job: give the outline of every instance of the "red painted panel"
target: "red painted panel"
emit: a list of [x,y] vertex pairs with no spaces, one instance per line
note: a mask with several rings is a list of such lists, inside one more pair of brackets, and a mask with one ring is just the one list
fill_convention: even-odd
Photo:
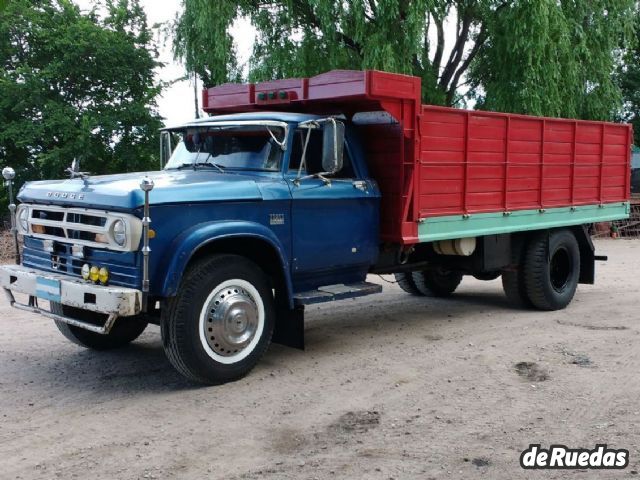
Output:
[[[420,105],[421,84],[419,78],[374,71],[333,71],[307,79],[288,79],[254,85],[224,85],[203,91],[203,108],[210,113],[239,112],[270,108],[319,114],[343,113],[349,118],[357,112],[387,111],[397,123],[386,122],[358,125],[371,176],[377,181],[382,193],[380,230],[382,241],[408,244],[417,242],[417,220],[423,217],[482,212],[495,212],[624,201],[629,199],[631,129],[628,125],[548,118]],[[255,93],[279,89],[292,92],[286,104],[269,106],[256,103]]]
[[[628,126],[622,125],[555,119],[545,119],[485,112],[480,113],[456,111],[447,116],[447,110],[440,107],[423,107],[423,125],[429,122],[429,132],[439,132],[438,148],[442,150],[445,139],[463,156],[455,159],[462,162],[451,176],[450,181],[458,180],[456,189],[449,192],[447,202],[451,204],[453,194],[460,194],[458,213],[468,213],[572,205],[572,201],[579,204],[619,201],[629,197],[623,190],[627,176],[624,170],[629,164]],[[440,204],[434,191],[434,195],[421,196],[420,210],[435,213]],[[427,146],[422,146],[420,162],[436,165],[441,162]],[[439,129],[436,125],[439,118],[456,119],[456,139],[449,133],[445,124]],[[420,182],[420,188],[430,188],[429,182]],[[433,172],[421,170],[422,179]]]

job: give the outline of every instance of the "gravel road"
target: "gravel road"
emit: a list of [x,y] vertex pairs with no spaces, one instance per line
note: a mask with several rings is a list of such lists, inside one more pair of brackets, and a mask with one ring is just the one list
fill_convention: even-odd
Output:
[[[384,294],[307,309],[306,352],[273,345],[259,366],[247,378],[228,385],[207,388],[190,385],[174,372],[163,354],[158,327],[151,327],[127,349],[105,353],[85,350],[66,342],[50,320],[10,309],[3,297],[0,310],[0,478],[127,479],[143,478],[232,479],[397,479],[484,478],[488,479],[635,478],[640,468],[640,336],[640,241],[606,240],[597,242],[598,254],[609,255],[609,263],[598,263],[596,286],[580,286],[573,304],[565,311],[549,313],[512,310],[506,303],[499,280],[485,283],[466,277],[455,296],[447,301],[413,297],[384,282]],[[593,448],[597,442],[631,450],[630,466],[624,471],[606,473],[589,471],[524,472],[519,466],[520,454],[531,442]]]

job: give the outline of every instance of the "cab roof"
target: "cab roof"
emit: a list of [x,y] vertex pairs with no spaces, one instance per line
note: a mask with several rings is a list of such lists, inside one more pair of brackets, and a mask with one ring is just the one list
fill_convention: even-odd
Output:
[[192,120],[184,123],[167,127],[162,130],[172,130],[181,129],[187,127],[194,127],[202,125],[206,125],[218,122],[241,121],[249,121],[253,120],[260,121],[266,120],[290,123],[298,123],[309,120],[320,118],[320,115],[315,115],[303,113],[281,112],[275,112],[267,111],[265,112],[251,112],[220,115],[216,115]]

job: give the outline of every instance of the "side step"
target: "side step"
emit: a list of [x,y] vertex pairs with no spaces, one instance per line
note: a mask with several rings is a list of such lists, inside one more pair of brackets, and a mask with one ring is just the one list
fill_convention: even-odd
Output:
[[359,297],[382,292],[382,286],[377,284],[366,282],[358,282],[360,283],[327,285],[320,287],[316,290],[301,292],[294,295],[294,304],[297,306],[314,304]]

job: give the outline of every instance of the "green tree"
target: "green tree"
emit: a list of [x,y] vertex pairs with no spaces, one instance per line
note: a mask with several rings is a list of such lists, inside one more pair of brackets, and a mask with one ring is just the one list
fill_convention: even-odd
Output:
[[[632,123],[634,127],[634,135],[635,145],[640,146],[640,40],[637,39],[635,43],[631,45],[626,54],[620,68],[619,79],[624,101],[622,113],[622,120]],[[636,32],[640,33],[640,1],[636,6],[635,18]]]
[[95,8],[102,8],[100,15],[94,10],[84,15],[70,0],[11,0],[0,17],[0,141],[0,164],[15,167],[20,185],[24,180],[61,178],[74,157],[81,158],[81,169],[96,174],[147,169],[156,165],[157,135],[161,120],[156,110],[155,100],[160,91],[160,86],[154,76],[157,55],[152,42],[152,34],[138,0],[107,0],[95,3]]
[[[458,99],[456,95],[464,73],[486,39],[485,20],[501,8],[502,3],[494,0],[353,0],[348,2],[329,0],[219,0],[215,2],[204,0],[183,0],[184,11],[176,23],[175,52],[185,63],[188,71],[197,73],[207,85],[237,79],[239,72],[228,29],[234,20],[242,16],[248,17],[259,32],[249,67],[249,79],[254,81],[276,78],[313,75],[335,68],[363,69],[370,68],[415,75],[422,78],[424,99],[430,103],[452,104]],[[456,35],[448,49],[445,44],[445,30],[447,21],[456,25]]]
[[[238,68],[228,28],[240,16],[248,16],[258,33],[249,67],[249,80],[313,75],[334,68],[374,68],[422,77],[424,101],[428,103],[454,105],[471,96],[483,107],[509,111],[594,118],[608,117],[620,105],[620,90],[611,78],[615,63],[616,46],[630,35],[629,13],[634,0],[354,0],[348,1],[322,0],[183,0],[184,9],[176,24],[175,52],[185,63],[188,70],[197,73],[207,85],[238,78]],[[455,31],[449,44],[445,42],[448,25]]]
[[634,0],[522,0],[507,6],[500,15],[492,18],[488,27],[492,33],[481,49],[471,69],[470,77],[480,92],[478,107],[492,110],[518,112],[541,115],[589,119],[612,119],[621,106],[621,92],[614,75],[622,50],[621,46],[631,41],[633,32],[632,13],[634,6]]

